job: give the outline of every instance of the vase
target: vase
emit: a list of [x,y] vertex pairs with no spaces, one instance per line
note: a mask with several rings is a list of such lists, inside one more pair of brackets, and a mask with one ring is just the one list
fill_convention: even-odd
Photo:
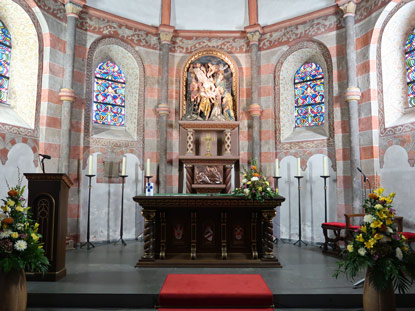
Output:
[[16,271],[14,270],[7,273],[0,271],[0,311],[25,311],[27,303],[27,293],[26,278],[23,268],[22,270]]
[[363,303],[364,311],[396,311],[395,297],[395,293],[391,282],[387,289],[383,291],[376,290],[372,285],[369,279],[369,274],[367,271],[366,275],[363,292]]

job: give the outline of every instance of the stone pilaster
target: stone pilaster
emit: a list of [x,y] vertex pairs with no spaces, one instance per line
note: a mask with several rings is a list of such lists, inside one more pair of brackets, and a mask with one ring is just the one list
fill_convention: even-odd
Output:
[[65,0],[65,7],[67,20],[66,31],[66,50],[64,68],[64,73],[63,86],[59,94],[61,102],[62,100],[61,123],[61,139],[59,165],[59,172],[69,174],[70,153],[71,147],[71,125],[72,105],[75,99],[75,93],[73,89],[74,56],[75,54],[76,28],[77,20],[84,4],[85,4],[85,0]]
[[169,50],[174,28],[166,25],[160,25],[159,30],[161,45],[161,66],[162,70],[161,81],[161,101],[157,109],[159,116],[160,141],[159,156],[160,160],[159,167],[159,193],[166,193],[167,175],[167,121],[170,110],[168,104],[168,79],[169,57]]
[[249,107],[249,112],[252,118],[252,157],[260,166],[260,120],[261,108],[259,103],[258,88],[259,81],[258,80],[258,47],[259,41],[261,34],[261,29],[258,25],[253,27],[246,27],[247,37],[249,41],[250,46],[251,66],[251,104]]
[[361,96],[360,89],[358,88],[356,68],[357,66],[355,44],[355,17],[356,5],[358,1],[354,0],[341,0],[336,2],[344,13],[344,18],[346,30],[346,50],[348,86],[345,95],[345,100],[348,102],[349,108],[350,140],[351,166],[352,190],[352,205],[354,213],[360,213],[362,210],[362,193],[361,176],[357,169],[360,165],[360,146],[359,123],[359,119],[358,102]]

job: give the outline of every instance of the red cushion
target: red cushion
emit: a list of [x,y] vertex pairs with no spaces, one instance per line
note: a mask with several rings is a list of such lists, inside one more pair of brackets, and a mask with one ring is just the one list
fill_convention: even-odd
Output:
[[[325,222],[327,223],[322,223],[322,226],[327,226],[341,228],[346,228],[346,223],[334,222]],[[360,226],[350,225],[349,228],[352,229],[360,229]]]
[[415,239],[415,233],[413,232],[401,232],[402,235],[407,239]]
[[322,226],[329,226],[333,227],[346,228],[346,223],[334,222],[325,222],[327,223],[322,223]]

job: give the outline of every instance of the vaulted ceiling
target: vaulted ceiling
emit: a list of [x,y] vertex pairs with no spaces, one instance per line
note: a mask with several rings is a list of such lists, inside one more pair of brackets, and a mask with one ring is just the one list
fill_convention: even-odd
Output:
[[[188,30],[243,30],[248,24],[248,0],[171,0],[171,25],[177,29]],[[260,25],[264,26],[272,24],[296,17],[308,14],[315,11],[335,5],[335,0],[258,0],[258,20]],[[87,0],[87,5],[119,16],[153,26],[159,26],[161,18],[161,0]]]

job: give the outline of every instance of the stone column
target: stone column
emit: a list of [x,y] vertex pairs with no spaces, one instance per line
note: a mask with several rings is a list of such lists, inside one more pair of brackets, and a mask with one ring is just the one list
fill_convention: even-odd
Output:
[[61,139],[59,165],[59,172],[69,174],[70,153],[71,147],[71,121],[72,105],[75,99],[75,93],[73,89],[74,56],[75,54],[76,28],[76,23],[83,6],[86,1],[84,0],[65,0],[65,7],[67,20],[66,33],[66,51],[64,69],[64,73],[63,86],[60,91],[59,95],[62,102],[61,121]]
[[162,70],[161,81],[161,101],[158,106],[157,111],[160,117],[159,119],[160,141],[159,156],[160,160],[159,167],[159,193],[166,193],[167,158],[167,121],[170,110],[168,106],[168,79],[169,57],[169,52],[170,44],[173,33],[173,27],[160,25],[159,30],[160,30],[161,48],[161,66]]
[[252,157],[260,166],[260,120],[261,108],[259,104],[258,87],[259,82],[258,79],[258,46],[260,35],[261,35],[259,30],[255,30],[247,33],[247,35],[250,45],[251,67],[251,104],[249,107],[249,112],[252,118]]
[[337,3],[344,13],[344,18],[346,30],[346,50],[348,86],[345,95],[345,100],[348,102],[349,108],[350,140],[351,166],[352,190],[352,201],[353,213],[361,213],[362,209],[362,193],[361,176],[357,169],[360,165],[360,150],[359,119],[358,102],[361,97],[361,93],[358,87],[356,69],[357,66],[355,44],[355,22],[356,0],[338,0]]

